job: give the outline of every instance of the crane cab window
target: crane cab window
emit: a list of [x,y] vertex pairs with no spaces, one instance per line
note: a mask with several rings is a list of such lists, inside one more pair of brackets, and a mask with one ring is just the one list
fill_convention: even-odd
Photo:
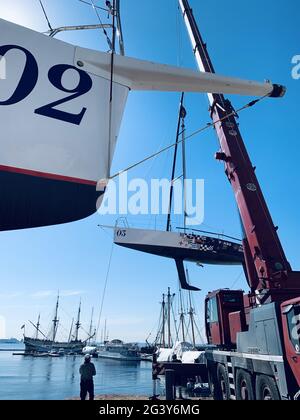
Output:
[[292,343],[297,353],[300,353],[300,305],[296,305],[291,308],[287,314],[287,320],[289,335],[290,340]]
[[210,299],[209,299],[207,307],[207,321],[210,323],[214,323],[219,322],[218,311],[217,303],[217,299],[218,298],[214,297]]
[[223,302],[226,303],[236,304],[240,303],[241,299],[240,295],[234,294],[228,294],[230,293],[223,295]]

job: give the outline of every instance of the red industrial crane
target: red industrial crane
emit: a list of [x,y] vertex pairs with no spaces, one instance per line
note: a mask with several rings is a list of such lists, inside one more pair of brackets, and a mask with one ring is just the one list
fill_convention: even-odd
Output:
[[[256,291],[256,295],[263,292],[262,301],[270,301],[282,295],[282,291],[288,289],[290,295],[299,294],[300,280],[300,272],[293,272],[285,254],[277,233],[278,228],[274,224],[261,189],[248,153],[242,138],[236,118],[232,115],[225,118],[227,114],[232,114],[233,108],[230,102],[221,94],[209,94],[211,118],[216,123],[215,128],[220,144],[220,150],[216,154],[216,159],[224,161],[226,175],[233,189],[244,231],[244,248],[247,279],[252,292]],[[179,0],[193,45],[194,53],[199,67],[202,72],[215,73],[213,65],[208,53],[206,45],[200,33],[192,11],[187,0]],[[285,87],[278,85],[274,85],[274,91],[268,96],[279,97],[285,94]]]
[[[244,291],[224,289],[208,293],[205,303],[205,322],[208,343],[215,347],[205,350],[206,363],[211,390],[216,399],[300,399],[300,272],[293,271],[286,257],[261,189],[252,164],[241,135],[231,103],[222,94],[208,94],[210,105],[210,112],[221,147],[215,158],[224,162],[226,175],[233,189],[243,227],[244,237],[245,272],[251,293],[244,295]],[[199,30],[188,0],[179,0],[180,5],[200,71],[214,74],[214,68]],[[279,97],[284,95],[285,87],[278,85],[274,85],[273,91],[268,96]]]

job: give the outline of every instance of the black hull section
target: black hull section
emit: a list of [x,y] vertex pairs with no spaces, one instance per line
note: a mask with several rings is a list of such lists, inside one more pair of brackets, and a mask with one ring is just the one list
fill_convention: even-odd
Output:
[[233,249],[233,246],[226,249],[222,249],[220,244],[219,248],[215,243],[214,249],[202,251],[198,249],[188,249],[162,246],[158,245],[149,245],[117,243],[119,246],[140,251],[154,255],[180,260],[203,263],[203,264],[222,265],[240,265],[244,263],[244,254],[237,250]]
[[45,340],[35,339],[27,337],[24,337],[25,353],[46,353],[52,351],[50,350],[58,351],[62,348],[66,353],[70,352],[78,354],[81,354],[83,349],[86,343],[81,341],[61,342],[53,342],[50,340]]
[[96,212],[96,202],[101,193],[96,191],[96,185],[90,185],[83,182],[77,182],[53,179],[8,171],[0,170],[0,231],[12,230],[45,226],[71,222],[82,219]]

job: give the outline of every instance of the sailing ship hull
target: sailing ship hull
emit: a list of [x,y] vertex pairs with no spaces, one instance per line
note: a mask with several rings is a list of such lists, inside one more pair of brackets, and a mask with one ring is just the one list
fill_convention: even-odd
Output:
[[81,354],[82,350],[85,345],[85,343],[79,340],[78,341],[64,342],[54,342],[50,340],[46,340],[36,339],[28,337],[24,337],[25,353],[47,353],[51,351],[55,351],[64,350],[65,354],[71,352],[77,354]]
[[241,244],[225,240],[224,239],[186,233],[167,232],[161,231],[156,231],[137,229],[129,229],[115,228],[114,241],[117,245],[155,255],[181,260],[206,264],[223,265],[238,265],[243,264],[244,260],[243,248]]

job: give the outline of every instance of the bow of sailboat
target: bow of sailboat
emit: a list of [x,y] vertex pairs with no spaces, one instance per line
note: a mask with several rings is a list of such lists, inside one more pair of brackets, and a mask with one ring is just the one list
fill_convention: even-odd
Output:
[[6,230],[42,226],[74,221],[88,216],[96,211],[96,203],[101,192],[96,191],[97,180],[108,177],[111,160],[108,161],[108,148],[114,149],[129,88],[114,83],[114,96],[112,133],[113,145],[109,144],[109,104],[110,81],[104,78],[90,74],[78,66],[73,66],[76,47],[0,19],[1,42],[0,55],[5,58],[7,78],[1,81],[1,100],[0,104],[1,120],[6,122],[2,126],[0,170],[1,183],[0,230]]

